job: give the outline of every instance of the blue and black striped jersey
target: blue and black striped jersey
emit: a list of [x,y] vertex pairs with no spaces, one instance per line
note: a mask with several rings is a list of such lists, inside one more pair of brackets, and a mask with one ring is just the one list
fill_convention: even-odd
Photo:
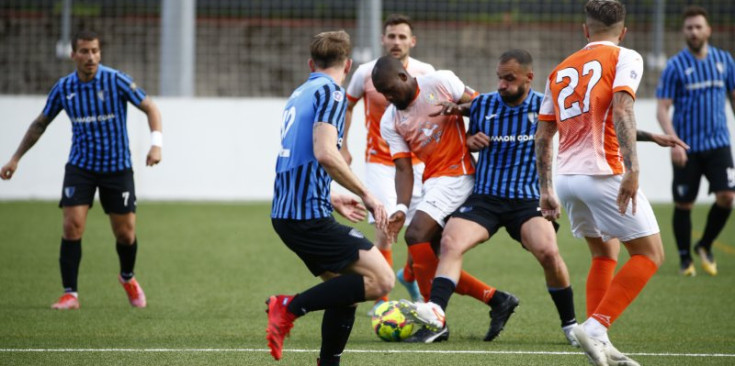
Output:
[[678,136],[690,146],[690,152],[698,152],[710,150],[731,145],[725,111],[726,106],[727,94],[735,89],[735,64],[731,55],[727,52],[708,45],[708,51],[705,59],[699,60],[687,49],[683,50],[669,60],[661,76],[655,96],[660,99],[672,99],[674,107],[673,126]]
[[540,198],[534,148],[534,139],[538,118],[538,113],[543,95],[531,90],[521,105],[514,107],[507,106],[497,92],[482,94],[473,100],[470,109],[470,117],[469,134],[484,132],[490,139],[490,146],[481,150],[476,167],[474,193],[512,199],[536,199]]
[[295,90],[290,97],[284,109],[281,130],[281,148],[277,160],[271,217],[278,219],[309,220],[330,217],[333,210],[330,199],[330,186],[332,179],[315,158],[313,150],[313,125],[318,122],[329,123],[337,128],[339,138],[338,149],[341,145],[347,102],[344,89],[337,85],[331,77],[321,73],[312,73],[307,81]]
[[119,71],[100,64],[93,80],[86,82],[80,81],[76,71],[60,79],[50,91],[43,113],[51,121],[64,109],[72,123],[72,143],[69,159],[69,163],[80,168],[102,173],[119,171],[132,168],[127,129],[127,101],[139,106],[146,96],[145,92],[134,83],[131,77]]

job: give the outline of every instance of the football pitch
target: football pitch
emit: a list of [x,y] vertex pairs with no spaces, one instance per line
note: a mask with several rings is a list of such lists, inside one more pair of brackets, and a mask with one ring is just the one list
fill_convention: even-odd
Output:
[[[0,365],[315,365],[319,347],[321,311],[298,319],[285,345],[284,358],[277,363],[269,356],[265,339],[266,318],[264,301],[270,294],[293,293],[318,283],[298,258],[282,244],[269,223],[269,203],[173,203],[139,202],[137,277],[147,294],[148,309],[131,309],[116,277],[119,268],[107,217],[98,202],[90,212],[85,233],[79,283],[81,309],[77,311],[52,311],[49,306],[62,293],[58,262],[62,215],[55,202],[41,201],[0,202]],[[584,365],[588,362],[582,352],[567,345],[538,263],[502,230],[492,240],[470,251],[463,268],[488,283],[519,296],[521,304],[501,335],[491,343],[481,341],[489,323],[487,307],[470,298],[454,295],[446,312],[451,336],[448,342],[426,345],[381,342],[372,332],[367,314],[371,304],[359,306],[353,332],[342,360],[342,365]],[[645,365],[735,365],[735,218],[731,218],[713,249],[721,272],[713,278],[703,272],[696,257],[697,277],[680,278],[671,225],[671,205],[655,205],[668,259],[645,289],[611,329],[610,336],[617,348]],[[568,222],[562,219],[558,242],[571,274],[578,320],[585,320],[584,285],[590,258],[585,242],[571,238]],[[695,239],[700,236],[709,205],[696,206],[693,217]],[[405,261],[405,244],[401,241],[394,247],[395,269]],[[399,284],[390,297],[397,299],[409,296]],[[372,228],[364,223],[357,225],[369,238],[373,236]],[[621,262],[628,258],[623,250]]]

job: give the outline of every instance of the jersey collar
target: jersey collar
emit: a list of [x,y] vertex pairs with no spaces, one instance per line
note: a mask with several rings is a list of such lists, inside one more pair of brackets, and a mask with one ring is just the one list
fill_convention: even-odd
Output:
[[585,47],[585,49],[589,48],[593,46],[602,45],[613,46],[617,47],[618,46],[614,43],[610,41],[597,41],[593,42],[589,42]]
[[330,81],[335,82],[333,78],[330,76],[324,73],[320,72],[313,72],[311,73],[310,73],[308,81],[309,80],[313,80],[322,77],[329,79]]

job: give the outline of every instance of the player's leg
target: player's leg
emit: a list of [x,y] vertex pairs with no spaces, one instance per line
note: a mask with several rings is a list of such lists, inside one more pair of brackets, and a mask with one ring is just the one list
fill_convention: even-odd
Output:
[[82,254],[81,243],[86,224],[87,214],[93,202],[96,185],[94,176],[91,172],[66,164],[62,193],[59,205],[62,209],[63,217],[63,233],[60,248],[59,262],[64,294],[51,307],[55,309],[79,309],[78,292],[78,275]]
[[520,227],[520,240],[524,247],[531,252],[543,268],[548,291],[560,317],[561,327],[570,344],[576,346],[577,342],[571,335],[572,328],[577,324],[573,298],[573,293],[566,264],[560,254],[556,239],[556,231],[552,223],[539,216],[534,208],[534,216],[524,222]]
[[120,268],[118,279],[126,293],[131,306],[142,308],[147,306],[147,301],[145,293],[136,278],[134,272],[137,255],[138,242],[136,234],[136,195],[132,168],[112,174],[107,174],[100,178],[100,201],[106,214],[108,214],[113,234],[115,239]]
[[601,237],[586,237],[587,244],[591,254],[592,259],[586,283],[586,316],[590,317],[599,304],[607,291],[614,276],[620,249],[620,242],[616,239],[610,239],[604,242]]
[[729,146],[712,151],[709,155],[706,161],[705,174],[710,184],[710,192],[715,192],[715,202],[710,208],[702,237],[695,246],[695,253],[699,255],[703,268],[709,275],[717,275],[717,269],[711,247],[713,243],[724,227],[729,217],[732,210],[733,201],[735,197],[735,170],[732,159],[731,152]]
[[680,274],[687,276],[694,276],[696,272],[692,261],[691,252],[692,225],[691,218],[691,211],[699,189],[700,180],[703,173],[701,162],[700,154],[693,153],[688,156],[687,164],[683,167],[679,167],[673,164],[673,173],[672,194],[674,201],[674,211],[672,225],[680,261]]

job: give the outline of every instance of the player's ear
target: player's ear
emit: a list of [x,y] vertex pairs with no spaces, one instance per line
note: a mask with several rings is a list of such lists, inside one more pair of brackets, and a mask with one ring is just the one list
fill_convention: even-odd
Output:
[[623,27],[623,28],[619,37],[619,42],[622,43],[622,42],[625,37],[627,33],[627,27]]
[[583,32],[586,40],[589,41],[590,39],[590,37],[589,28],[588,28],[586,23],[584,23],[582,24],[583,28]]
[[345,63],[345,67],[344,71],[345,75],[349,74],[350,71],[352,66],[353,61],[351,58],[347,58]]
[[411,48],[415,47],[417,42],[416,37],[412,35],[411,37],[410,48]]
[[308,65],[311,72],[315,72],[316,70],[315,64],[313,60],[313,59],[310,58],[308,61]]

